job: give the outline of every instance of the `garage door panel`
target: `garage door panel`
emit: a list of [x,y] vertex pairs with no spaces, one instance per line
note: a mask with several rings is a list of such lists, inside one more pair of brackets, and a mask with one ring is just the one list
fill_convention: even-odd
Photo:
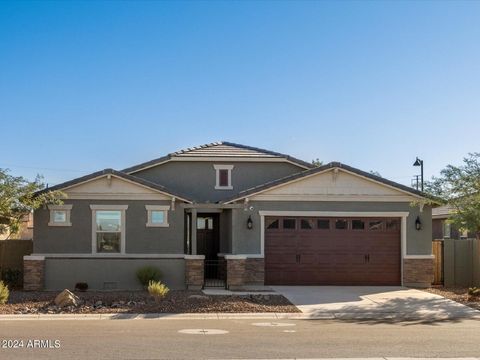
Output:
[[[296,229],[289,229],[285,231],[279,227],[273,231],[265,230],[265,278],[267,284],[306,285],[370,285],[398,285],[400,281],[400,242],[399,219],[364,219],[355,218],[355,225],[362,229],[352,229],[354,218],[343,218],[339,223],[348,224],[347,228],[335,230],[336,218],[309,218],[308,221],[301,218],[296,218]],[[319,223],[330,223],[330,228],[316,228]],[[396,224],[394,230],[387,228],[387,222]],[[308,224],[308,229],[301,228],[301,224]]]

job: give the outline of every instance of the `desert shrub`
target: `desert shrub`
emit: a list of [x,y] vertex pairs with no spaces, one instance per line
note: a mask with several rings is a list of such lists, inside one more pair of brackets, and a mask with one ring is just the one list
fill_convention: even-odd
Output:
[[150,281],[148,285],[148,293],[154,297],[156,301],[158,301],[166,296],[169,291],[169,288],[165,285],[163,284],[159,281]]
[[161,275],[161,274],[160,270],[152,266],[146,266],[137,270],[136,275],[141,284],[145,287],[145,288],[149,286],[150,281],[160,281]]
[[0,304],[6,304],[7,300],[8,302],[9,295],[9,291],[8,286],[3,283],[3,281],[0,281]]
[[480,296],[480,288],[476,287],[470,287],[468,290],[468,294],[471,296]]
[[88,290],[88,284],[84,282],[80,282],[75,284],[75,290],[83,292],[87,290]]
[[22,270],[7,268],[2,270],[0,276],[1,274],[0,280],[2,280],[5,284],[10,286],[11,287],[16,287],[20,286],[22,275]]

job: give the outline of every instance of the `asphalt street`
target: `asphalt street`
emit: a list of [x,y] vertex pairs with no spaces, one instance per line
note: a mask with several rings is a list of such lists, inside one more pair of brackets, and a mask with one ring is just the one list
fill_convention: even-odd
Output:
[[[319,320],[281,320],[277,321],[248,319],[236,320],[38,320],[0,321],[0,359],[243,359],[328,358],[395,357],[478,357],[480,352],[480,320],[466,320],[423,323],[397,322],[392,324],[372,321],[347,322]],[[19,347],[12,348],[16,342]],[[36,343],[32,340],[44,340]],[[51,346],[45,349],[40,346]]]

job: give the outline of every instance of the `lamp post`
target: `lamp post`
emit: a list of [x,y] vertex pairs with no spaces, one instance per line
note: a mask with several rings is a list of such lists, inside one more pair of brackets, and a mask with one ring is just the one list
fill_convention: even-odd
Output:
[[424,174],[423,165],[423,160],[422,160],[417,157],[413,165],[414,166],[420,166],[421,168],[421,189],[422,193],[424,189],[424,177],[423,172]]

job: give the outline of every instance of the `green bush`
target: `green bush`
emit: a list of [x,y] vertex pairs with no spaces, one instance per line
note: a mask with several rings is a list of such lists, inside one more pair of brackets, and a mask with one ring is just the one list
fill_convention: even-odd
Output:
[[5,281],[3,282],[13,288],[20,286],[22,275],[22,271],[17,269],[13,269],[8,268],[1,270],[1,275],[0,280]]
[[8,300],[9,296],[9,291],[8,286],[3,283],[3,281],[0,281],[0,304],[6,304]]
[[169,288],[165,285],[163,284],[159,281],[150,281],[148,285],[148,290],[149,294],[153,296],[157,302],[166,296],[169,291]]
[[136,275],[141,284],[145,287],[145,288],[149,286],[150,281],[160,281],[161,275],[161,274],[160,270],[152,266],[146,266],[137,270]]
[[468,290],[468,294],[472,296],[480,296],[480,288],[476,287],[470,287]]

